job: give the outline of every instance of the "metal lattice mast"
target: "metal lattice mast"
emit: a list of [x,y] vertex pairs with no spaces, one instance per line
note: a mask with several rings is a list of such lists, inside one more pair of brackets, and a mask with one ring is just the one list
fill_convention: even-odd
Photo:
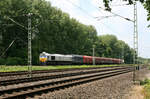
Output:
[[[133,34],[134,40],[134,50],[133,63],[136,64],[137,64],[138,60],[138,36],[137,23],[137,4],[138,3],[134,2],[134,36]],[[137,56],[136,57],[136,55],[137,55]]]
[[[32,65],[32,57],[31,44],[32,35],[31,32],[32,32],[31,27],[31,13],[28,13],[28,66],[29,64],[28,69],[30,72],[31,74],[32,69],[31,71],[32,67],[31,68]],[[30,76],[31,76],[31,75],[30,74]]]
[[[134,5],[134,32],[133,36],[134,40],[133,38],[134,42],[134,49],[133,62],[135,64],[137,64],[138,60],[138,36],[137,23],[137,4],[135,0]],[[136,72],[135,74],[136,70],[135,72],[136,68],[137,67],[134,67],[133,78],[134,83],[135,83],[136,77]]]
[[93,45],[93,65],[95,65],[95,57],[94,59],[95,55],[95,45]]

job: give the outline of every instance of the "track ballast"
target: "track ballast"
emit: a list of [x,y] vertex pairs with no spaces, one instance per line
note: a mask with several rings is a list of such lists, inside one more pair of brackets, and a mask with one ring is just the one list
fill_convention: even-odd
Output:
[[[88,71],[82,72],[70,73],[69,75],[68,73],[60,75],[56,75],[51,77],[47,77],[31,78],[26,79],[21,81],[16,79],[16,80],[11,82],[11,80],[5,81],[0,83],[2,87],[3,86],[5,85],[13,86],[15,84],[21,83],[23,85],[24,83],[24,86],[22,86],[14,88],[8,88],[0,90],[0,99],[21,98],[29,97],[33,96],[38,95],[45,92],[49,92],[74,86],[81,84],[87,83],[93,81],[109,77],[126,73],[131,72],[135,69],[132,67],[122,67],[118,68],[118,67],[116,68],[111,68],[107,69],[109,68],[101,69],[96,69]],[[26,83],[31,83],[36,81],[36,82],[41,80],[46,82],[40,82],[36,84],[26,85]],[[45,81],[48,80],[50,81]],[[9,82],[11,83],[8,83]]]

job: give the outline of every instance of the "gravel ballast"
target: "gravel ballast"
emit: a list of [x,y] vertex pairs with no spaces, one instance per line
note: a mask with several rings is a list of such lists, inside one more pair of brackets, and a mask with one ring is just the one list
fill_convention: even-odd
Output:
[[137,81],[144,80],[147,78],[148,79],[150,79],[150,75],[149,77],[150,73],[150,70],[146,68],[144,69],[139,70],[141,71],[136,71],[135,74],[136,74],[136,78],[135,78]]
[[[103,70],[110,69],[110,70],[114,68],[97,68],[95,69],[87,69],[83,70],[85,69],[81,70],[83,69],[72,70],[64,71],[60,70],[59,72],[51,72],[47,73],[49,72],[45,73],[40,73],[32,74],[32,77],[36,77],[45,76],[52,76],[58,74],[63,74],[70,73],[83,72],[92,71],[99,70]],[[0,81],[7,80],[11,80],[23,78],[29,78],[29,74],[24,74],[26,75],[17,75],[5,76],[7,77],[4,76],[0,77]],[[121,67],[116,67],[119,68]]]
[[[26,99],[31,99],[29,98],[36,99],[127,99],[126,97],[133,85],[133,72],[129,72],[129,73],[122,74],[115,76],[91,82],[80,85],[75,86],[63,89],[58,90],[54,92],[42,93],[41,95],[37,95],[33,97],[29,97]],[[0,86],[0,90],[12,88],[17,88],[23,86],[28,86],[43,83],[48,83],[62,79],[66,79],[75,78],[73,77],[66,77],[64,78],[60,78],[48,80],[38,81],[33,82],[16,84],[7,86]],[[45,76],[52,76],[56,74],[63,74],[70,73],[92,71],[90,70],[81,70],[77,71],[71,71],[52,73],[33,74],[34,77]],[[139,80],[145,78],[144,76],[146,76],[149,71],[150,70],[144,69],[139,70],[141,71],[137,71],[135,72],[136,76],[136,80]],[[18,76],[11,76],[13,77],[9,76],[5,78],[6,77],[0,77],[4,80],[8,79],[21,78],[26,78],[27,75],[21,75],[20,77]],[[79,75],[75,77],[80,77],[83,75]],[[89,75],[93,75],[91,74],[86,74]]]
[[45,94],[40,95],[42,96],[37,96],[33,98],[36,99],[123,99],[124,95],[126,94],[133,84],[132,79],[133,81],[133,73],[131,72],[129,73],[123,74],[116,76],[99,80],[92,82],[81,85],[76,86],[64,89],[59,90],[54,92],[50,92]]
[[[61,71],[60,69],[60,72],[54,72],[46,73],[42,73],[32,74],[32,77],[36,77],[45,76],[52,76],[58,74],[56,75],[61,74],[73,73],[80,72],[84,72],[97,70],[98,69],[91,69],[93,70],[88,69],[90,70],[77,70],[71,71],[73,70],[69,71]],[[14,75],[8,76],[4,77],[6,76],[0,77],[0,81],[7,80],[21,79],[24,78],[29,78],[29,75],[28,74],[24,75]],[[99,70],[103,70],[101,68]],[[111,69],[111,68],[110,67],[110,69]]]

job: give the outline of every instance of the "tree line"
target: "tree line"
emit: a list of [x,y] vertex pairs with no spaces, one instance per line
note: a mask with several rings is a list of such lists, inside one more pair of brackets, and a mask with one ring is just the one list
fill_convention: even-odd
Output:
[[43,0],[1,0],[0,3],[0,64],[13,65],[27,65],[28,37],[28,29],[27,31],[28,23],[28,18],[27,14],[32,13],[31,19],[32,21],[32,61],[34,65],[38,65],[39,63],[39,54],[42,52],[54,53],[63,54],[69,54],[88,55],[92,56],[92,48],[95,47],[95,56],[102,57],[120,58],[125,60],[125,63],[133,63],[133,57],[134,49],[130,48],[128,44],[121,40],[118,40],[116,36],[112,35],[106,35],[98,36],[95,27],[91,25],[86,25],[81,23],[75,19],[70,17],[68,14],[63,12],[59,9],[55,7],[52,7],[50,2]]

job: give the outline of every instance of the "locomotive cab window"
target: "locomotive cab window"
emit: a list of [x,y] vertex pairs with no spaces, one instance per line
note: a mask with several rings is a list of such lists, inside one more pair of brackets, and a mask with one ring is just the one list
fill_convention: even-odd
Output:
[[51,60],[55,60],[55,56],[51,56]]

